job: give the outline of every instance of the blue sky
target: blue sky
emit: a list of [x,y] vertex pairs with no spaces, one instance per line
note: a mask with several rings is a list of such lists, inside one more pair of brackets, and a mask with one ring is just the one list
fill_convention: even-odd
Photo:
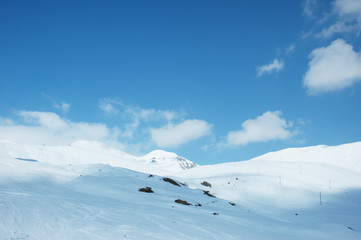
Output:
[[258,1],[6,1],[0,1],[0,138],[20,142],[36,144],[67,144],[78,139],[101,141],[130,153],[141,154],[157,149],[172,151],[200,164],[245,160],[268,152],[285,148],[324,144],[331,145],[360,141],[361,131],[361,4],[359,0]]

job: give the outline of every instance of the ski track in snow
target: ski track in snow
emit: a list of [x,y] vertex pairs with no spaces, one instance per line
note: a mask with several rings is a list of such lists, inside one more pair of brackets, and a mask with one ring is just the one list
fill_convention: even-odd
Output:
[[[361,142],[332,147],[322,146],[294,149],[286,149],[278,152],[266,154],[248,161],[205,166],[199,166],[175,154],[162,151],[156,151],[141,157],[132,156],[99,143],[80,141],[67,146],[38,146],[22,145],[6,141],[0,141],[0,240],[95,239],[236,239],[278,239],[361,239]],[[162,176],[167,176],[187,185],[179,187],[162,180]],[[181,199],[193,204],[188,206],[175,203],[174,199]],[[143,187],[151,187],[154,193],[146,193],[137,191]],[[203,189],[218,197],[214,198],[205,195]],[[213,186],[208,187],[201,184],[205,180]]]

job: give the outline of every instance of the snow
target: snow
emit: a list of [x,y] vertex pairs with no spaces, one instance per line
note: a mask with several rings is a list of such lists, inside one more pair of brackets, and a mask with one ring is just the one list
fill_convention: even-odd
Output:
[[157,164],[159,168],[164,169],[170,170],[170,168],[172,168],[174,172],[175,171],[180,168],[184,169],[188,169],[196,167],[198,165],[189,160],[177,155],[177,154],[160,150],[155,150],[150,153],[143,156],[139,158],[139,159],[152,164]]
[[253,159],[256,160],[285,161],[300,162],[311,162],[316,163],[329,164],[348,169],[356,171],[361,172],[361,142],[357,142],[350,144],[345,144],[337,146],[328,146],[324,145],[301,148],[292,148],[283,150],[276,152],[272,152]]
[[[140,157],[130,155],[97,142],[78,141],[72,144],[63,146],[25,145],[3,140],[0,144],[0,240],[19,239],[110,239],[299,239],[361,239],[361,142],[330,147],[322,146],[283,150],[258,157],[247,161],[204,166],[200,166],[173,153],[157,150]],[[182,183],[180,187],[163,181],[164,175]],[[138,192],[138,188],[151,187],[154,193]],[[181,199],[193,204],[188,206],[175,203],[175,199]],[[205,195],[203,190],[210,191],[216,198]],[[202,185],[203,180],[209,182],[211,187]]]

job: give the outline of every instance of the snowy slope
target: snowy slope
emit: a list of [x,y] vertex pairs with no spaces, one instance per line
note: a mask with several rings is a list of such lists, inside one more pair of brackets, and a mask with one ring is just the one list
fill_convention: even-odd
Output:
[[38,161],[61,165],[64,164],[107,164],[112,166],[121,167],[141,172],[161,174],[166,173],[178,173],[178,171],[198,166],[196,164],[188,160],[173,153],[158,150],[141,157],[131,155],[107,146],[101,143],[92,141],[77,141],[71,144],[63,146],[54,146],[42,145],[32,146],[24,144],[19,144],[8,141],[0,140],[0,152],[2,148],[2,155],[16,158],[33,159]]
[[286,149],[278,152],[266,154],[248,161],[203,166],[181,173],[182,177],[188,180],[191,187],[197,188],[203,186],[199,183],[205,180],[210,182],[213,186],[212,191],[222,198],[235,201],[250,207],[267,209],[275,206],[288,209],[314,206],[319,204],[320,193],[324,197],[323,201],[327,201],[327,197],[345,193],[353,189],[357,190],[361,189],[361,174],[359,170],[361,165],[361,144],[358,142],[350,144],[331,147],[314,147],[294,149]]
[[[241,206],[234,206],[223,200],[206,196],[200,189],[191,189],[182,185],[176,186],[164,181],[159,177],[101,164],[63,166],[51,165],[47,163],[9,159],[2,159],[1,172],[21,170],[21,173],[14,178],[2,177],[0,181],[0,239],[237,239],[240,234],[246,239],[263,238],[264,234],[261,230],[268,229],[267,233],[274,232],[273,228],[276,224],[273,219],[259,215]],[[138,188],[151,187],[154,193],[139,192]],[[175,203],[177,199],[185,200],[193,205],[187,206]],[[280,229],[286,230],[288,226],[281,223]],[[73,173],[67,175],[66,170]],[[62,178],[54,177],[61,174]],[[42,172],[38,169],[47,169]],[[261,226],[253,223],[261,223]]]
[[[175,154],[162,151],[156,151],[141,157],[132,156],[99,143],[79,141],[69,146],[32,146],[0,141],[0,240],[19,239],[190,239],[355,239],[361,239],[361,175],[359,171],[361,151],[359,143],[330,147],[320,146],[296,149],[288,149],[264,155],[248,161],[195,167],[194,163]],[[163,175],[178,181],[179,187],[163,180]],[[153,193],[139,192],[138,188],[152,187]],[[176,203],[175,199],[183,199],[192,205],[188,206]],[[204,189],[218,198],[204,195]],[[212,186],[204,186],[203,181],[208,182]]]
[[340,146],[328,146],[324,145],[308,147],[300,148],[295,148],[285,149],[280,151],[268,153],[263,155],[253,159],[256,160],[285,161],[300,162],[307,162],[329,164],[339,167],[345,168],[351,170],[357,171],[361,173],[361,142],[355,142],[355,143],[339,145]]

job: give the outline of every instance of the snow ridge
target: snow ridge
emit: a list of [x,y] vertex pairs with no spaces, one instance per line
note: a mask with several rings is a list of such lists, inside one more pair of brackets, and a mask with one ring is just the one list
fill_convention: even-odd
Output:
[[354,171],[361,172],[361,142],[356,142],[335,146],[331,146],[321,145],[308,147],[298,148],[290,148],[274,152],[271,152],[255,158],[251,159],[250,161],[260,160],[273,161],[280,161],[284,162],[288,161],[293,162],[311,162],[315,163],[328,164]]

